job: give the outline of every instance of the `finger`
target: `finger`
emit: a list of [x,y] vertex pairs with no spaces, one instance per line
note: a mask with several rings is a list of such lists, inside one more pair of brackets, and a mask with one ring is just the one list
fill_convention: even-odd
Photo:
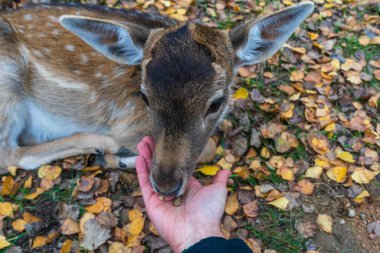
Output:
[[149,146],[146,142],[143,141],[139,143],[137,147],[138,149],[139,155],[143,156],[145,159],[150,160],[152,159],[152,152]]
[[145,136],[142,141],[148,144],[148,145],[150,149],[152,154],[154,153],[155,149],[155,144],[154,140],[152,136]]
[[138,156],[136,160],[136,169],[139,182],[140,186],[143,196],[145,204],[148,204],[149,200],[153,194],[152,187],[149,178],[149,172],[147,163],[144,157],[140,156]]
[[213,181],[213,184],[220,183],[224,185],[226,185],[229,177],[231,173],[229,170],[223,170],[219,171],[217,175],[215,177]]

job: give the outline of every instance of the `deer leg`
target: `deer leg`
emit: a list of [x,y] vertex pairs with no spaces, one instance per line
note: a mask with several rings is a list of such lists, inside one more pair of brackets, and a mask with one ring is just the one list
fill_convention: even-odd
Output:
[[[57,160],[72,156],[87,154],[116,154],[122,150],[121,146],[113,139],[111,137],[95,134],[86,134],[77,134],[72,136],[49,142],[32,146],[19,147],[12,150],[8,150],[8,159],[6,159],[6,166],[15,165],[21,168],[29,170],[35,169],[44,164]],[[4,153],[4,149],[3,151],[0,153]]]

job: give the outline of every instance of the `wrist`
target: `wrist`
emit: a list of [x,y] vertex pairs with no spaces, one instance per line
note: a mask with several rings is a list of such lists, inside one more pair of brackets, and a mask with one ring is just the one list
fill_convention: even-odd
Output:
[[180,253],[186,249],[197,243],[203,239],[211,237],[220,237],[224,238],[224,236],[220,229],[219,224],[218,226],[210,227],[206,227],[200,228],[196,230],[187,238],[183,238],[183,241],[172,246],[174,252],[176,253]]

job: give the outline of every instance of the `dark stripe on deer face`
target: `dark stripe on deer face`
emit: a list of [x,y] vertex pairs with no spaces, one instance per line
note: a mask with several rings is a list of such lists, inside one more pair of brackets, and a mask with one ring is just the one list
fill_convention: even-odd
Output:
[[[154,155],[151,177],[152,182],[156,190],[163,194],[170,195],[181,194],[187,182],[206,143],[208,137],[214,129],[227,103],[229,92],[227,85],[227,70],[220,65],[210,49],[194,40],[192,36],[194,32],[190,30],[190,26],[186,25],[160,35],[160,37],[149,50],[148,57],[149,61],[143,65],[145,75],[144,90],[148,99],[153,121],[153,132],[156,142],[156,151]],[[218,103],[213,105],[212,113],[207,110],[215,99]]]

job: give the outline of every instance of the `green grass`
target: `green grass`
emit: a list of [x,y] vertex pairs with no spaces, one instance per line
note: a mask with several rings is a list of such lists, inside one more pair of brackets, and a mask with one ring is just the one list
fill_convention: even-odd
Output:
[[309,156],[309,155],[305,147],[302,143],[299,143],[299,144],[294,150],[287,153],[294,161],[304,160],[308,160]]
[[264,210],[260,208],[260,213],[257,219],[261,223],[255,223],[255,225],[249,225],[246,227],[250,234],[250,236],[257,240],[260,240],[263,244],[264,248],[268,249],[272,249],[282,253],[298,253],[305,252],[305,244],[306,240],[299,236],[295,230],[294,226],[296,219],[300,214],[292,212],[287,212],[281,211],[275,208],[269,207],[265,207]]

